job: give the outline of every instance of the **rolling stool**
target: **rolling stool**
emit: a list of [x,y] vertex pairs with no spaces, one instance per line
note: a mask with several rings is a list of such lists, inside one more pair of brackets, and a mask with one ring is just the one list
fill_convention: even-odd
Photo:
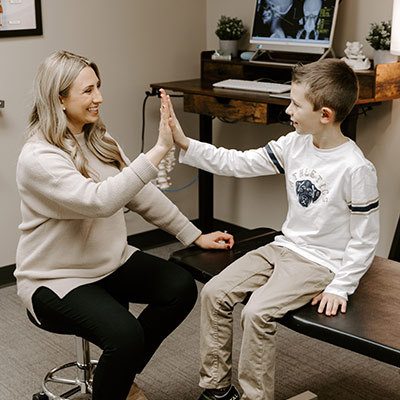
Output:
[[[92,394],[92,384],[94,372],[97,365],[97,360],[90,360],[90,346],[88,340],[75,336],[76,352],[76,361],[70,362],[54,368],[46,374],[42,382],[42,391],[34,394],[31,400],[67,400],[76,393],[88,394]],[[71,370],[75,369],[75,378],[68,378],[57,375],[59,372],[67,369]],[[53,388],[58,386],[62,389],[66,385],[70,385],[74,387],[62,394],[55,393]],[[32,315],[28,312],[29,319],[38,327],[44,329],[36,321]],[[52,387],[48,386],[52,383]]]

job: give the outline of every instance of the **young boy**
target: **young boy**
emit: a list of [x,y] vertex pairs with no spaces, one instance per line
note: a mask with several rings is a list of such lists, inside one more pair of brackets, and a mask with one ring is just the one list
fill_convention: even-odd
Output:
[[253,293],[241,313],[243,336],[237,376],[243,392],[242,400],[272,400],[274,396],[275,319],[312,301],[313,306],[319,303],[318,311],[332,317],[338,310],[345,313],[348,296],[354,292],[373,259],[379,235],[378,195],[376,173],[373,165],[366,159],[355,143],[342,134],[340,125],[353,107],[358,95],[358,82],[353,70],[340,60],[326,59],[311,64],[294,66],[292,75],[291,102],[285,112],[290,116],[295,131],[270,142],[264,147],[244,152],[219,148],[187,138],[183,132],[169,102],[171,112],[170,125],[176,142],[182,149],[180,161],[216,174],[239,177],[249,177],[281,173],[285,174],[288,203],[288,214],[282,228],[283,235],[276,237],[274,242],[246,254],[208,282],[201,292],[201,371],[200,386],[205,389],[199,400],[232,400],[240,398],[238,391],[231,385],[232,315],[233,307],[244,300],[248,293]]

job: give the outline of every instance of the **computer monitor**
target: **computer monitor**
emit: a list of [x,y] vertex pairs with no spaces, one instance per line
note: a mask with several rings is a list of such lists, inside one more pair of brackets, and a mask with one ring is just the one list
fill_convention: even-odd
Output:
[[339,4],[339,0],[256,0],[255,9],[251,32],[250,43],[254,43],[258,45],[258,49],[270,51],[302,53],[317,54],[323,55],[331,51],[334,32]]

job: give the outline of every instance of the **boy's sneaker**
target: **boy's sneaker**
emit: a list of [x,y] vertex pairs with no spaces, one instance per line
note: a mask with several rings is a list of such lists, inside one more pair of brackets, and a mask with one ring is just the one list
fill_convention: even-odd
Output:
[[198,400],[239,400],[240,398],[239,392],[237,390],[232,384],[229,389],[225,394],[221,395],[215,393],[209,389],[204,390],[204,391]]

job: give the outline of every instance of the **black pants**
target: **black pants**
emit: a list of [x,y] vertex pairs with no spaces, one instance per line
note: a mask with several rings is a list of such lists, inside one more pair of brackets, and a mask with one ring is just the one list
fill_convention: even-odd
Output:
[[[85,338],[103,350],[95,374],[93,385],[93,400],[125,400],[136,374],[141,372],[163,340],[184,320],[194,306],[197,296],[197,288],[191,275],[182,268],[168,261],[137,251],[127,262],[116,271],[100,281],[75,288],[62,299],[49,289],[42,286],[35,292],[32,299],[34,310],[44,329],[55,333],[72,334]],[[148,304],[137,318],[128,311],[129,302],[135,303]]]

